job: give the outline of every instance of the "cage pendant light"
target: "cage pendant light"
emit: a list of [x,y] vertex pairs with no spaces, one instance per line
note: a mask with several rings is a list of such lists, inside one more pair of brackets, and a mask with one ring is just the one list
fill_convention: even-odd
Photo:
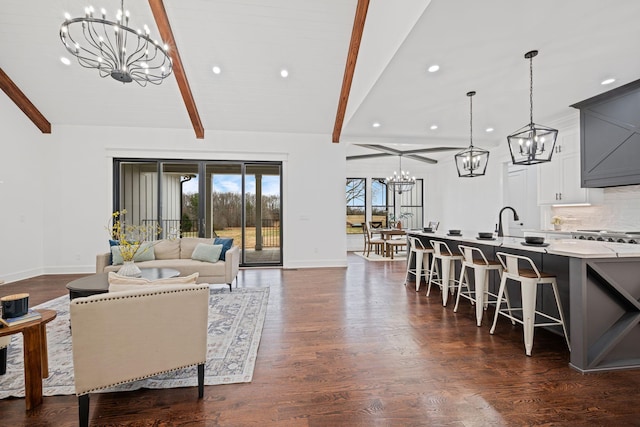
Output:
[[539,53],[536,49],[525,54],[524,57],[530,61],[530,123],[516,131],[507,137],[513,164],[530,165],[551,161],[552,156],[557,138],[558,130],[533,123],[533,71],[532,60]]
[[473,177],[485,175],[489,156],[489,151],[473,146],[473,115],[472,98],[476,93],[474,90],[467,93],[470,103],[470,146],[466,149],[458,153],[454,157],[459,177]]

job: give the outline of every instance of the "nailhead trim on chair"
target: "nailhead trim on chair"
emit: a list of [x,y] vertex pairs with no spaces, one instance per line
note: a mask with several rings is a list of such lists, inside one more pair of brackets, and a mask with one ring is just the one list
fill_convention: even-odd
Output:
[[[86,299],[91,297],[77,298],[73,300],[73,304],[86,304],[101,301],[116,300],[121,299],[134,298],[138,298],[147,296],[151,295],[166,294],[179,293],[187,291],[193,291],[210,292],[207,288],[200,289],[192,287],[186,287],[181,289],[165,290],[160,290],[159,288],[147,290],[145,293],[141,293],[134,295],[115,295],[121,292],[116,292],[109,294],[98,294],[100,298],[86,300]],[[121,291],[124,292],[129,292],[127,291]]]
[[187,365],[168,370],[159,372],[145,376],[138,377],[124,381],[92,389],[85,391],[80,394],[75,395],[80,396],[87,394],[97,391],[106,389],[120,385],[125,384],[144,379],[167,373],[175,371],[181,369],[188,368],[193,366],[197,366],[201,364],[205,364],[206,360],[201,362]]

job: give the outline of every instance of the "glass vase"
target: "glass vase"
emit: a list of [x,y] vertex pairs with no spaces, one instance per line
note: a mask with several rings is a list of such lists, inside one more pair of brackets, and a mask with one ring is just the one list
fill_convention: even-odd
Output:
[[134,261],[124,261],[122,267],[118,270],[118,274],[123,276],[134,277],[141,277],[141,272],[140,268],[136,265]]

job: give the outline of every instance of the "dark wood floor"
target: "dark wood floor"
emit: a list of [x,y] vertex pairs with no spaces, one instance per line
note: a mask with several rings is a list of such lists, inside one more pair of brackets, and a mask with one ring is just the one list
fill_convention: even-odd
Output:
[[[418,294],[413,285],[403,287],[404,263],[395,262],[370,262],[350,254],[348,269],[323,269],[291,270],[268,269],[242,270],[239,276],[239,287],[271,287],[269,306],[252,383],[206,387],[204,400],[197,400],[197,389],[146,390],[124,393],[91,395],[91,425],[110,426],[460,426],[567,425],[640,426],[640,370],[582,375],[568,367],[568,353],[562,338],[540,329],[536,333],[532,358],[524,354],[521,328],[501,320],[494,336],[489,335],[489,321],[479,328],[475,326],[473,308],[466,301],[455,314],[451,305],[443,309],[438,290],[426,299],[424,285]],[[0,424],[8,426],[77,426],[76,396],[45,397],[43,405],[26,413],[23,399],[0,399]],[[64,285],[77,275],[43,276],[0,287],[0,296],[21,291],[29,292],[34,305],[65,293]]]

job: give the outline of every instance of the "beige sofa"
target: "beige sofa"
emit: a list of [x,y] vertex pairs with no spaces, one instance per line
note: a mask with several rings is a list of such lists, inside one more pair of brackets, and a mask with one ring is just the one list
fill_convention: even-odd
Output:
[[[214,238],[180,238],[176,239],[159,240],[153,247],[155,260],[136,262],[138,268],[172,268],[178,270],[181,276],[186,276],[198,272],[199,274],[198,283],[219,284],[223,283],[228,284],[230,288],[239,271],[240,252],[238,246],[233,246],[225,253],[225,261],[221,260],[213,263],[190,259],[198,243],[213,244]],[[107,253],[98,254],[96,258],[96,273],[115,271],[116,273],[122,265],[110,265],[111,253]]]

